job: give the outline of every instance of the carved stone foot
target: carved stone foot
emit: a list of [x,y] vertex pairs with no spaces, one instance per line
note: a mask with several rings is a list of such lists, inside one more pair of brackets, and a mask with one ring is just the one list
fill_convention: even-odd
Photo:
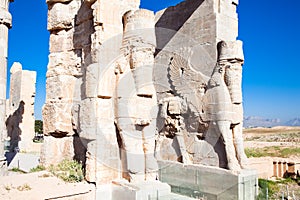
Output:
[[248,160],[248,158],[246,157],[247,158],[242,158],[240,161],[240,165],[242,169],[248,169],[248,163],[249,165]]
[[184,153],[182,156],[182,160],[183,164],[193,164],[191,159],[188,153]]
[[231,172],[235,174],[237,174],[242,170],[240,165],[236,162],[230,161],[228,161],[228,167]]

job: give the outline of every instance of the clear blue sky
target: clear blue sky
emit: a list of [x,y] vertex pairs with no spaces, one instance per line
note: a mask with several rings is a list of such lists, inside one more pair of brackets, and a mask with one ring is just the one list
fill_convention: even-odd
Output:
[[[284,121],[296,117],[300,117],[300,65],[298,59],[300,56],[300,11],[300,0],[240,0],[240,5],[238,6],[239,20],[239,39],[244,41],[245,62],[243,76],[243,88],[245,115],[250,116],[260,116],[270,118],[279,118]],[[35,109],[35,115],[37,119],[41,119],[41,108],[45,101],[45,75],[47,70],[49,41],[49,34],[47,30],[47,6],[44,0],[16,0],[9,6],[13,17],[13,27],[9,33],[9,40],[8,69],[15,62],[20,62],[24,69],[37,71],[38,75],[37,80],[37,89]],[[182,0],[142,0],[141,7],[156,11],[177,3]]]

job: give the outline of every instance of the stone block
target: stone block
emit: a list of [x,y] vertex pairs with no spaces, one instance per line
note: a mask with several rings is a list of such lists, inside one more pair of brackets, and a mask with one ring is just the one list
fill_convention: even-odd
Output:
[[37,75],[35,71],[22,70],[22,65],[19,63],[14,63],[10,70],[11,74],[10,85],[10,97],[9,102],[7,108],[7,117],[6,121],[7,125],[7,134],[11,139],[11,150],[17,147],[22,151],[33,151],[33,146],[34,144],[32,140],[34,137],[35,132],[34,131],[34,105],[36,90],[36,77]]
[[105,124],[100,121],[103,120],[114,120],[114,103],[113,99],[109,99],[91,98],[87,98],[81,102],[80,110],[81,116],[80,115],[81,121],[82,119],[81,125],[92,126],[97,123],[99,123],[103,126]]
[[97,97],[105,99],[108,98],[112,98],[115,92],[116,84],[116,75],[115,75],[113,66],[109,66],[99,70],[98,81],[97,89],[98,87],[97,93]]
[[168,76],[168,71],[169,65],[165,63],[171,62],[169,61],[170,57],[167,54],[162,52],[155,58],[155,65],[153,71],[153,80],[156,92],[158,93],[157,96],[161,96],[158,94],[165,93],[168,91],[172,91],[171,86],[168,80],[168,79],[164,78]]
[[[63,2],[55,2],[56,3],[50,6],[49,5],[48,16],[48,27],[47,27],[49,31],[55,31],[65,29],[70,29],[74,26],[75,16],[77,13],[80,6],[79,2],[77,1],[64,2],[66,1]],[[46,3],[54,3],[53,1],[49,1]]]
[[44,138],[44,142],[41,151],[41,156],[40,161],[42,165],[47,167],[51,165],[52,164],[57,164],[64,160],[64,159],[68,159],[72,160],[74,156],[73,136],[69,137],[57,138],[50,136],[45,136]]
[[112,200],[112,185],[111,183],[109,184],[105,184],[98,186],[97,185],[96,193],[95,191],[96,198],[94,199],[101,200]]
[[143,181],[136,183],[129,183],[125,181],[116,181],[118,180],[112,182],[112,199],[115,200],[124,200],[122,199],[131,200],[143,200],[147,199],[152,200],[157,199],[161,199],[171,194],[171,189],[169,185],[168,184],[157,181]]
[[135,85],[138,97],[139,96],[143,96],[150,97],[155,96],[155,90],[153,82],[153,75],[152,77],[153,71],[153,65],[144,65],[136,68],[132,71],[135,82]]
[[99,77],[99,65],[98,63],[94,63],[89,65],[85,68],[85,80],[86,80],[84,84],[85,90],[85,96],[88,98],[93,98],[97,97],[97,92]]
[[131,98],[119,98],[118,101],[118,118],[132,118],[134,122],[135,121],[134,119],[146,120],[151,121],[152,119],[156,119],[157,114],[158,110],[157,102],[155,97],[150,98],[140,97],[136,97],[138,96]]
[[112,130],[108,131],[107,129],[103,130],[99,129],[97,133],[93,139],[89,139],[85,138],[87,140],[86,169],[86,176],[87,180],[91,182],[95,182],[100,185],[110,183],[111,180],[120,177],[120,162],[119,149],[116,136]]
[[149,120],[156,119],[158,111],[157,101],[156,100],[156,96],[154,96],[150,98],[141,97],[137,97],[136,100],[136,108],[135,113],[136,118],[140,119],[144,119]]
[[114,73],[114,69],[113,67],[101,68],[102,65],[99,63],[94,63],[92,64],[87,66],[86,68],[86,72],[85,93],[86,97],[98,97],[104,99],[108,99],[113,97],[116,81],[116,76]]
[[164,161],[159,161],[159,168],[160,166],[159,177],[160,181],[167,183],[171,186],[172,192],[177,193],[188,196],[195,196],[200,194],[209,199],[233,199],[254,200],[257,195],[257,186],[258,188],[257,179],[257,174],[255,170],[244,170],[238,174],[234,174],[226,170],[218,168],[199,165],[184,165],[180,163],[176,162]]
[[26,153],[17,153],[13,158],[8,167],[8,169],[18,168],[19,169],[22,171],[27,173],[30,172],[31,169],[36,167],[39,165],[39,161],[40,161],[39,155]]
[[[194,141],[195,142],[191,145],[187,146],[188,151],[195,155],[193,159],[194,159],[193,162],[199,164],[205,165],[208,166],[213,166],[217,167],[220,166],[219,160],[219,156],[215,151],[214,146],[206,141],[202,140]],[[214,139],[217,140],[218,140],[218,138]]]
[[71,135],[73,134],[72,117],[72,104],[68,102],[64,102],[59,103],[47,103],[43,106],[43,110],[42,111],[44,124],[43,125],[44,134],[47,136],[52,134],[62,136]]
[[118,97],[127,98],[131,98],[136,96],[136,92],[135,81],[133,75],[133,74],[129,68],[125,69],[123,74],[118,77],[118,85],[116,89],[117,89],[117,95]]
[[74,40],[74,30],[72,29],[70,30],[61,30],[57,32],[50,34],[49,45],[50,53],[57,52],[70,51],[75,49],[73,44]]
[[[277,169],[276,167],[274,171],[273,164],[273,160],[275,159],[270,157],[266,158],[265,157],[263,158],[249,158],[248,160],[248,164],[247,166],[252,169],[254,169],[258,171],[258,177],[260,178],[267,179],[273,177],[271,176],[277,177]],[[276,165],[277,167],[277,162]],[[273,173],[276,172],[275,174]]]
[[131,98],[120,98],[119,97],[117,106],[118,116],[115,117],[122,118],[135,118],[136,116],[137,98],[133,98],[135,97]]
[[217,25],[218,23],[217,30],[218,38],[222,39],[223,40],[232,41],[236,40],[236,39],[238,35],[238,20],[237,18],[233,18],[222,14],[219,14],[217,17]]
[[223,15],[229,16],[229,17],[237,19],[237,13],[236,11],[238,3],[238,0],[232,0],[230,1],[224,1],[220,3],[219,8],[219,13]]
[[74,94],[76,78],[74,76],[66,75],[58,75],[60,76],[49,77],[47,78],[46,83],[46,88],[47,92],[46,97],[46,102],[55,101],[62,101],[68,103],[72,103],[73,98]]
[[80,76],[82,75],[82,71],[81,67],[82,63],[82,51],[80,50],[73,50],[75,51],[57,52],[51,53],[49,54],[49,58],[48,69],[46,77],[51,77],[59,75],[65,75]]

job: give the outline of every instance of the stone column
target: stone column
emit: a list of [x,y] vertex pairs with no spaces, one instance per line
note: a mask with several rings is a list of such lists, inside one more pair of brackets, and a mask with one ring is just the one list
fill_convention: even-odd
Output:
[[[75,38],[75,18],[81,5],[81,0],[47,0],[48,8],[48,23],[47,28],[50,33],[49,44],[49,60],[47,68],[48,68],[46,76],[46,101],[43,107],[43,116],[44,141],[41,153],[41,163],[46,166],[59,163],[64,159],[71,159],[75,157],[74,140],[76,134],[75,130],[77,129],[74,111],[74,107],[77,96],[80,95],[80,80],[82,75],[81,72],[82,53],[80,49],[76,48],[75,42],[77,41]],[[87,31],[86,27],[79,29]]]
[[278,177],[278,163],[275,161],[273,161],[273,177]]
[[285,160],[283,163],[282,169],[283,168],[282,172],[282,176],[283,178],[286,174],[288,168],[287,167],[287,163]]
[[282,163],[280,160],[278,163],[278,178],[281,178],[283,173],[282,172]]
[[22,70],[22,66],[19,62],[14,62],[10,70],[10,95],[9,102],[6,108],[7,113],[6,126],[7,130],[7,134],[10,138],[10,151],[12,151],[16,148],[19,148],[20,151],[31,152],[35,151],[34,146],[33,140],[35,132],[34,131],[34,124],[35,120],[34,115],[34,104],[36,89],[36,71]]
[[4,152],[4,138],[6,134],[5,122],[6,106],[6,92],[7,72],[7,61],[8,39],[8,29],[11,29],[12,19],[11,15],[8,11],[8,7],[11,0],[1,0],[0,3],[0,162],[5,161]]

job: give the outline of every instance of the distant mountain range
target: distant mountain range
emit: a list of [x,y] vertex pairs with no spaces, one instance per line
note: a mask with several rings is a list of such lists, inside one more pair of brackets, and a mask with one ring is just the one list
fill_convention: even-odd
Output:
[[254,116],[247,116],[249,117],[244,117],[244,127],[266,127],[283,126],[300,126],[300,118],[295,118],[288,121],[284,122],[279,119],[267,119],[262,117]]
[[291,120],[290,120],[285,123],[285,125],[290,126],[300,126],[300,118],[295,118]]

